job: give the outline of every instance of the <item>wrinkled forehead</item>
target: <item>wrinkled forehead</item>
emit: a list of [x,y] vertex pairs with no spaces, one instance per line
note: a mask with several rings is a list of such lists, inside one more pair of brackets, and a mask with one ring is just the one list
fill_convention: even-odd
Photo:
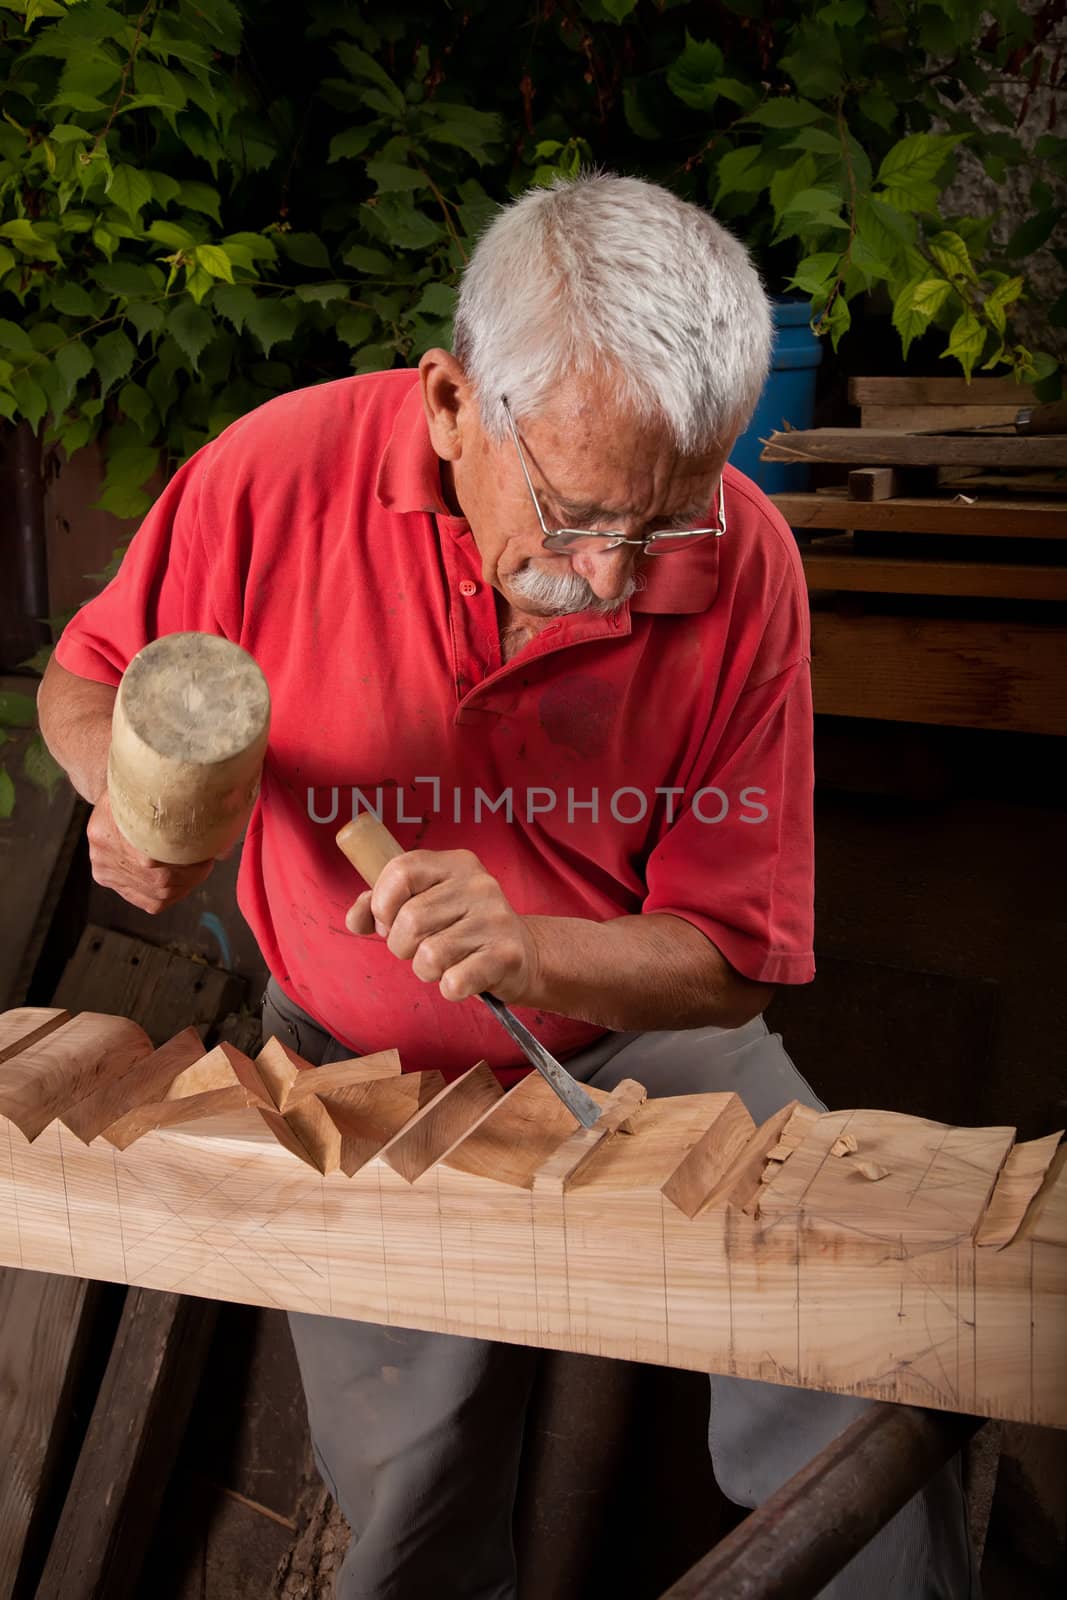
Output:
[[577,523],[608,515],[624,521],[666,517],[682,522],[697,521],[705,515],[714,497],[723,463],[720,451],[691,455],[680,450],[668,427],[657,420],[642,419],[619,405],[587,405],[564,408],[553,406],[517,425],[536,486],[549,492],[557,509]]

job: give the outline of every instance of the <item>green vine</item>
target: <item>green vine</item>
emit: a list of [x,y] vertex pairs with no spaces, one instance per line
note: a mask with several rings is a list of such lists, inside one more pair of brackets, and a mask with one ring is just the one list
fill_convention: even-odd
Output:
[[[316,0],[299,11],[272,0],[0,0],[0,418],[28,424],[69,455],[104,433],[108,469],[99,505],[124,517],[142,513],[154,482],[237,417],[279,391],[409,361],[449,336],[455,282],[481,229],[507,195],[593,162],[648,175],[713,208],[752,248],[771,289],[808,295],[814,328],[838,346],[861,299],[892,317],[906,353],[917,338],[964,371],[1008,370],[1052,397],[1061,382],[1053,355],[1025,348],[1010,321],[1028,295],[1028,258],[1047,247],[1066,266],[1054,189],[1067,172],[1067,141],[1050,128],[1026,147],[1017,128],[1037,87],[1060,90],[1054,0],[1027,16],[1014,0],[720,0],[470,0],[459,9],[424,0]],[[944,216],[940,200],[960,161],[981,162],[995,181],[1029,192],[1031,214],[1003,246],[993,243],[993,217]],[[1020,113],[1000,93],[1005,81],[1026,89]],[[1067,326],[1067,296],[1051,307],[1051,324]]]

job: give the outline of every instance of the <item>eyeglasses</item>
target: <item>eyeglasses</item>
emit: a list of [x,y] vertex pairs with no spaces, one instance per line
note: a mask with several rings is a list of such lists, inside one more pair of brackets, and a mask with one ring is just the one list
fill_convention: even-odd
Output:
[[718,490],[719,521],[717,526],[693,529],[657,531],[641,539],[630,539],[620,532],[596,532],[564,527],[550,529],[545,521],[531,477],[516,425],[506,396],[502,396],[501,401],[516,448],[522,470],[543,534],[543,547],[551,551],[572,551],[582,546],[596,554],[624,546],[636,547],[646,554],[662,554],[681,549],[688,542],[711,535],[721,538],[727,531],[722,479],[720,475]]

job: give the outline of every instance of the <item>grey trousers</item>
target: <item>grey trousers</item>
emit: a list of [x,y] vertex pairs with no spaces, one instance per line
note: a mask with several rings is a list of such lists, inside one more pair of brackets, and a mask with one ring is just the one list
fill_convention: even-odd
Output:
[[[352,1544],[336,1580],[336,1600],[516,1600],[516,1578],[511,1526],[525,1413],[539,1352],[498,1343],[292,1312],[289,1321],[303,1383],[316,1463],[352,1529]],[[759,1017],[742,1028],[612,1035],[567,1063],[574,1076],[604,1090],[631,1076],[655,1096],[734,1090],[758,1123],[793,1098],[821,1109],[821,1103]],[[864,1410],[864,1401],[736,1378],[712,1376],[709,1446],[716,1479],[728,1499],[747,1509],[760,1504]],[[958,1459],[940,1472],[824,1590],[821,1600],[977,1600],[979,1593]],[[308,1060],[320,1065],[349,1055],[270,981],[262,1003],[264,1040],[278,1034]]]

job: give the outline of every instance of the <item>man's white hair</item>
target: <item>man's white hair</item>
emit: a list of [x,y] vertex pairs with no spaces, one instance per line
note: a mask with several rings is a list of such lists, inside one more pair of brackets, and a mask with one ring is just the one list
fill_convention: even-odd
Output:
[[595,172],[528,191],[494,220],[478,243],[462,279],[455,322],[454,352],[474,386],[486,430],[497,440],[505,436],[504,395],[517,416],[532,417],[548,405],[561,379],[573,373],[606,372],[615,379],[619,401],[643,420],[665,422],[677,448],[686,455],[724,449],[749,420],[766,379],[772,340],[772,320],[768,299],[744,246],[706,211],[647,181]]

